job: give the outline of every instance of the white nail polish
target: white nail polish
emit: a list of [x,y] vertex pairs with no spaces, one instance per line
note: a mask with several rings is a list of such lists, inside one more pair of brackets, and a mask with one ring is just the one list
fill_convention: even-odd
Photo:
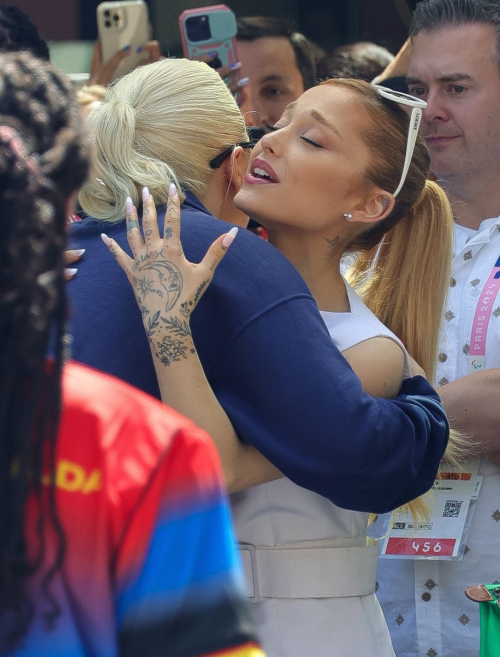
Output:
[[222,244],[226,248],[230,246],[234,240],[238,232],[238,227],[234,227],[227,233],[223,239]]
[[170,183],[169,188],[169,197],[171,197],[171,198],[175,196],[177,192],[177,189],[175,183]]
[[110,239],[106,234],[102,233],[101,236],[101,237],[103,241],[108,247],[111,246],[111,242],[112,243]]

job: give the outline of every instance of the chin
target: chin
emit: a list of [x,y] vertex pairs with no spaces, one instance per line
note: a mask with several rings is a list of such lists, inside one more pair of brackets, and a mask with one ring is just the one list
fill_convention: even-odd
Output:
[[446,182],[447,179],[457,173],[457,170],[460,170],[461,166],[457,167],[452,163],[448,161],[439,161],[439,158],[435,158],[434,161],[431,158],[431,164],[430,169],[439,181]]

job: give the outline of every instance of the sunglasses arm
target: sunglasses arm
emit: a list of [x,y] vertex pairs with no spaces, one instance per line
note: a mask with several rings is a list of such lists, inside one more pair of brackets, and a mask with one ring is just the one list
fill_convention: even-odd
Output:
[[400,192],[406,179],[411,162],[422,116],[422,109],[417,107],[413,107],[410,118],[408,138],[405,156],[405,160],[399,185],[393,194],[394,198]]

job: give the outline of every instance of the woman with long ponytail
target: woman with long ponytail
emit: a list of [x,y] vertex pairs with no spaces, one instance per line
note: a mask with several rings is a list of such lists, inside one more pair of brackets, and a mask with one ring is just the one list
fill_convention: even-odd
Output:
[[[286,255],[302,275],[316,300],[332,339],[360,378],[364,391],[379,397],[396,397],[403,381],[412,375],[409,352],[432,378],[438,333],[449,277],[453,221],[450,207],[442,190],[427,179],[430,157],[422,137],[417,135],[418,123],[400,107],[401,97],[358,80],[336,79],[309,90],[288,107],[281,118],[254,148],[247,177],[235,200],[236,206],[268,229],[269,241]],[[266,650],[271,657],[394,657],[389,634],[374,592],[378,546],[366,536],[369,514],[348,499],[349,481],[344,482],[347,492],[341,508],[317,494],[301,488],[261,460],[259,485],[237,493],[232,502],[235,521],[254,601],[252,608]],[[140,294],[145,328],[151,336],[150,316],[163,321],[150,344],[163,399],[203,425],[214,436],[225,464],[233,443],[241,445],[231,423],[211,391],[196,354],[189,328],[189,317],[201,295],[195,293],[197,280],[204,290],[230,241],[214,244],[211,268],[203,261],[198,267],[186,261],[181,251],[173,250],[167,238],[144,242],[137,231],[127,234],[135,258],[129,258],[112,238],[103,238],[136,290],[141,262],[158,263],[165,258],[190,281],[176,303],[165,306],[152,291]],[[374,445],[371,460],[359,449],[355,484],[372,483],[375,464],[384,468],[384,445]],[[161,362],[160,346],[173,340],[182,315],[186,355],[172,363]],[[341,257],[347,252],[357,253],[352,280],[365,302],[340,274]],[[343,455],[342,435],[335,435],[335,427],[324,426],[324,440],[338,441],[340,463]],[[417,516],[426,515],[426,501],[420,498],[403,507]],[[172,188],[166,213],[174,217],[179,214],[179,196]],[[247,444],[238,457],[251,468],[260,468]],[[150,234],[154,203],[148,198],[145,231]],[[129,204],[126,217],[132,228],[137,220],[136,210]],[[296,381],[298,389],[317,386],[313,379]],[[421,101],[406,96],[401,100],[415,108],[422,107]],[[293,316],[276,331],[294,331]],[[395,483],[399,475],[386,462],[387,474]],[[231,250],[238,255],[238,236]]]

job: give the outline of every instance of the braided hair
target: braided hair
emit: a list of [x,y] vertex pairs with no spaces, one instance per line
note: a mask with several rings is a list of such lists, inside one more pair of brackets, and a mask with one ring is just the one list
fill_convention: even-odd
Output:
[[15,51],[26,50],[30,52],[40,59],[49,60],[49,50],[46,41],[40,37],[37,28],[26,13],[17,7],[0,5],[0,50],[5,51]]
[[[0,481],[0,654],[14,649],[23,637],[34,614],[34,606],[27,589],[27,578],[40,571],[44,555],[46,534],[49,529],[56,537],[55,561],[42,569],[40,585],[49,610],[45,615],[49,621],[60,612],[57,603],[51,595],[49,585],[64,556],[64,535],[57,517],[54,489],[55,449],[60,410],[61,378],[67,310],[64,288],[63,261],[66,227],[66,207],[69,199],[85,181],[88,171],[88,147],[77,106],[70,84],[48,64],[26,52],[0,54]],[[30,557],[25,542],[25,512],[28,495],[34,499],[38,517],[36,546],[30,546]],[[53,352],[53,360],[47,363],[48,348]]]

